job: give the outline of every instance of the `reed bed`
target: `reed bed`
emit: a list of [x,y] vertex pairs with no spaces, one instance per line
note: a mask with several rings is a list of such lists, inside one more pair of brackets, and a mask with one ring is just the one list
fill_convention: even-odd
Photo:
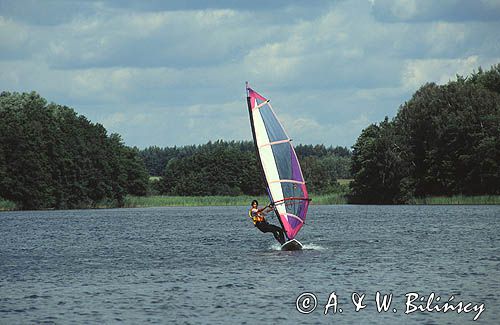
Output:
[[[244,196],[199,196],[150,196],[146,197],[130,196],[126,197],[124,207],[150,207],[173,206],[250,206],[251,201],[256,198],[259,202],[259,206],[263,206],[269,203],[269,198],[266,196],[255,197],[242,195]],[[311,204],[319,204],[323,205],[332,204],[346,204],[347,202],[343,194],[335,194],[330,194],[314,196]]]
[[456,196],[444,197],[435,197],[415,198],[408,203],[412,204],[423,205],[496,205],[500,204],[500,195],[492,195],[474,196],[454,195]]
[[[255,197],[242,195],[243,196],[203,196],[199,197],[195,196],[149,196],[145,197],[131,196],[126,197],[124,207],[150,207],[173,206],[248,206],[253,199],[257,199],[261,206],[269,203],[269,198],[266,196]],[[491,205],[500,204],[500,196],[465,196],[460,195],[448,197],[437,197],[415,198],[411,200],[407,204],[424,205]],[[312,200],[311,205],[325,205],[348,204],[345,193],[330,193],[332,194],[311,195]]]
[[347,204],[347,198],[346,198],[344,193],[332,193],[330,194],[316,195],[312,195],[311,197],[312,199],[311,204],[316,205],[332,205],[343,204]]
[[149,207],[172,206],[237,206],[246,205],[250,206],[250,204],[253,199],[257,199],[261,206],[269,203],[269,198],[262,196],[256,197],[243,195],[241,196],[150,196],[146,197],[128,196],[125,199],[125,203],[124,207]]
[[[239,196],[145,196],[143,197],[130,195],[125,198],[124,207],[128,208],[151,207],[178,206],[250,206],[251,201],[256,198],[259,202],[259,206],[263,206],[269,203],[269,198],[266,196],[260,196],[256,197],[243,195]],[[436,197],[414,198],[407,204],[424,205],[500,205],[500,195],[468,196],[459,195],[448,197]],[[345,193],[330,193],[332,194],[315,195],[311,195],[312,200],[311,205],[327,205],[348,204]],[[0,211],[18,210],[18,206],[13,202],[0,198]],[[115,201],[104,201],[89,208],[114,208],[118,206]]]

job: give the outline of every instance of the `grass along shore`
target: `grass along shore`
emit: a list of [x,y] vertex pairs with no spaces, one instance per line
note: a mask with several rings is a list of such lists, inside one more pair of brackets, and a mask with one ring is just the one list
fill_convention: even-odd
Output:
[[[250,196],[206,196],[202,197],[186,196],[153,196],[145,197],[127,196],[125,200],[125,207],[150,207],[173,206],[248,206],[253,199],[257,199],[261,206],[269,202],[269,198],[265,196],[254,197]],[[406,204],[410,205],[500,205],[500,195],[486,196],[469,196],[457,195],[449,197],[437,197],[415,198]],[[347,199],[343,193],[330,193],[332,194],[315,195],[311,195],[312,200],[311,205],[325,205],[348,204]]]
[[[269,198],[266,196],[248,196],[244,195],[238,196],[135,196],[127,195],[124,201],[124,208],[158,207],[177,206],[245,206],[249,206],[252,200],[257,199],[261,206],[269,203]],[[324,205],[333,204],[347,204],[346,198],[341,194],[328,194],[315,196],[311,204],[320,204]],[[18,210],[16,203],[9,201],[0,199],[0,211]],[[98,203],[94,206],[86,208],[116,208],[113,202],[104,201]]]
[[[266,196],[257,196],[259,197],[241,195],[243,196],[204,196],[200,197],[192,196],[151,196],[147,197],[129,196],[125,197],[125,203],[124,207],[149,207],[172,206],[250,206],[251,200],[255,199],[259,201],[259,205],[262,206],[269,203],[269,198]],[[314,195],[312,204],[320,204],[324,205],[333,204],[347,204],[346,198],[341,194]]]
[[256,197],[241,195],[243,196],[147,196],[143,197],[137,196],[126,196],[124,206],[129,208],[138,207],[151,207],[174,206],[228,206],[249,205],[253,199],[257,199],[261,205],[267,203],[268,199],[267,197],[261,196]]
[[415,198],[411,200],[408,204],[422,205],[500,205],[500,195],[494,195],[472,196],[457,195],[449,197],[435,197]]
[[[252,199],[257,199],[262,206],[270,202],[268,196],[258,196],[258,197],[242,195],[243,196],[204,196],[200,197],[192,196],[146,196],[142,197],[128,195],[125,199],[123,207],[128,208],[153,207],[180,206],[249,206]],[[409,205],[500,205],[500,195],[484,196],[469,196],[457,195],[449,197],[438,197],[416,198],[410,200]],[[347,204],[347,199],[343,193],[332,193],[321,195],[311,195],[313,205],[324,205]],[[19,210],[14,202],[0,198],[0,211],[6,211]],[[117,208],[110,202],[103,202],[87,208]]]

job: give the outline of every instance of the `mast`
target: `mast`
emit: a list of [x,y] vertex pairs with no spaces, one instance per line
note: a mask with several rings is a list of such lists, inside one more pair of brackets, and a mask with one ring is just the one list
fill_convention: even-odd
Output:
[[248,82],[246,82],[247,103],[250,120],[250,122],[252,133],[253,140],[257,158],[260,169],[261,175],[261,179],[265,179],[264,171],[260,155],[258,150],[257,141],[254,124],[253,114],[252,113],[251,98],[249,95],[248,86]]

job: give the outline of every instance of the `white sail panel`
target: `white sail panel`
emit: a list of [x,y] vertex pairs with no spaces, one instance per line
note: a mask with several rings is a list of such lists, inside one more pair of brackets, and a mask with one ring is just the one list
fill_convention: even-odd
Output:
[[[270,142],[263,121],[261,114],[259,109],[254,109],[252,112],[254,123],[256,138],[257,143],[262,165],[266,179],[268,183],[272,180],[275,180],[279,179],[279,175],[274,155],[271,146],[262,146]],[[281,184],[277,183],[270,183],[269,188],[271,195],[275,201],[284,199]],[[284,207],[276,207],[284,213]]]

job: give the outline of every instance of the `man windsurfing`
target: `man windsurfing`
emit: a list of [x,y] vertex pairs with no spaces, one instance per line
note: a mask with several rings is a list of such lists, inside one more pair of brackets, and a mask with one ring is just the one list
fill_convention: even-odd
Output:
[[274,208],[271,204],[261,209],[258,209],[258,200],[253,200],[251,204],[251,208],[249,211],[249,216],[252,220],[255,226],[263,233],[272,232],[276,240],[282,245],[285,243],[285,238],[283,230],[279,227],[268,223],[265,218],[265,214],[268,212],[273,211]]

